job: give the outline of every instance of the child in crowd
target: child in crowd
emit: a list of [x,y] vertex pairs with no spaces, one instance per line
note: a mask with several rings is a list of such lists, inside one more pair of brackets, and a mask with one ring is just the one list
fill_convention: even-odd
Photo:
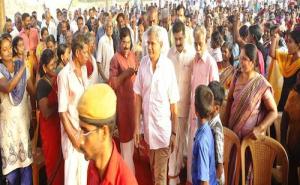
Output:
[[216,81],[211,81],[208,86],[212,92],[214,96],[214,100],[213,109],[211,114],[212,118],[209,122],[208,124],[211,128],[213,133],[215,146],[215,150],[216,170],[216,175],[218,180],[218,184],[221,185],[225,184],[224,180],[223,159],[224,138],[223,129],[222,123],[220,117],[220,112],[221,108],[225,95],[225,90],[220,83]]
[[213,58],[214,58],[217,63],[219,71],[221,70],[222,64],[222,60],[223,62],[221,48],[223,42],[222,37],[222,36],[218,31],[214,31],[216,32],[213,32],[211,36],[211,40],[210,45],[211,43],[211,48],[210,53]]
[[214,140],[213,135],[211,129],[208,124],[209,119],[214,107],[214,97],[212,92],[207,86],[203,85],[199,85],[195,92],[195,110],[197,117],[197,121],[198,127],[197,131],[195,135],[193,148],[192,171],[192,181],[193,185],[206,184],[217,185],[216,172],[215,163]]

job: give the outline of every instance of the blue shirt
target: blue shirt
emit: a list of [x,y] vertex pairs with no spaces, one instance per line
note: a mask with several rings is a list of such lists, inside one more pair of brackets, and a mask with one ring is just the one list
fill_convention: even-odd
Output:
[[205,124],[198,128],[198,129],[195,135],[194,142],[193,150],[192,169],[192,181],[193,185],[199,185],[201,181],[209,181],[209,185],[217,185],[216,170],[215,161],[214,140],[212,132],[207,122]]

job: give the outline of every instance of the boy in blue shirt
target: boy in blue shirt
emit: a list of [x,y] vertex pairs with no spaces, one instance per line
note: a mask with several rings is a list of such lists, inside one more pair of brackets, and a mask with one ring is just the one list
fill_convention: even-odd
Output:
[[192,171],[192,181],[193,185],[217,185],[215,159],[214,144],[214,140],[213,135],[211,129],[208,124],[208,120],[213,109],[214,101],[214,97],[212,91],[208,87],[203,85],[199,85],[195,92],[195,110],[198,120],[197,118],[198,129],[195,135],[194,142],[193,150]]

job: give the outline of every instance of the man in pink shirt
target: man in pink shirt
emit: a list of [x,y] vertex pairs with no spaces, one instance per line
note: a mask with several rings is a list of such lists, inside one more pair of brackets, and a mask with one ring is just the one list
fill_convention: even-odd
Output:
[[31,24],[30,15],[27,13],[23,13],[22,17],[22,21],[23,27],[19,34],[23,39],[25,47],[26,50],[30,52],[31,51],[35,51],[39,41],[38,30],[35,28],[31,28]]
[[[31,22],[30,15],[27,13],[23,13],[22,17],[22,21],[23,27],[19,34],[23,39],[25,47],[25,51],[29,52],[28,53],[28,61],[30,64],[31,67],[32,65],[33,73],[31,74],[36,74],[35,72],[37,68],[36,65],[37,67],[36,49],[39,41],[38,30],[35,28],[31,28]],[[35,79],[35,77],[32,78]]]
[[217,64],[213,57],[209,53],[207,49],[206,38],[206,30],[204,26],[197,26],[194,31],[194,38],[196,54],[193,64],[192,70],[191,85],[191,89],[192,91],[191,96],[191,100],[189,116],[190,120],[189,119],[190,124],[188,144],[188,154],[187,159],[188,157],[187,166],[187,180],[190,184],[192,181],[191,173],[192,153],[192,149],[194,136],[197,129],[196,118],[194,103],[194,97],[197,86],[202,85],[208,85],[212,81],[219,81],[219,76]]

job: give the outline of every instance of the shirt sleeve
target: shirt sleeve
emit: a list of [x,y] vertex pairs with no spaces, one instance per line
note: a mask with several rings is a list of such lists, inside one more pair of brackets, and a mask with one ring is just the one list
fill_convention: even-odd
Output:
[[197,165],[199,169],[198,172],[198,174],[196,174],[196,177],[198,181],[209,181],[209,147],[207,142],[201,142],[198,146],[198,157]]
[[67,77],[63,72],[62,70],[58,76],[57,80],[58,86],[58,112],[67,112],[68,108],[68,97],[69,91]]
[[119,64],[117,60],[116,60],[114,56],[111,60],[110,64],[109,79],[109,84],[112,88],[116,90],[118,88],[119,84],[117,82],[117,78],[119,75]]
[[137,75],[134,82],[133,89],[134,93],[140,95],[142,94],[142,74],[141,69],[143,64],[142,63],[139,67]]
[[212,81],[219,81],[219,73],[217,64],[213,58],[211,56],[211,62],[212,60],[210,68],[210,77],[209,81],[211,82]]
[[101,63],[103,62],[102,57],[103,59],[102,55],[103,49],[102,50],[103,44],[101,41],[101,39],[100,39],[98,44],[97,51],[97,58],[96,62]]
[[224,137],[223,130],[222,126],[220,122],[218,122],[216,128],[214,130],[215,147],[216,151],[215,150],[216,154],[216,157],[217,163],[221,163],[221,165],[224,161],[223,162],[224,149],[223,151],[224,145]]
[[170,85],[168,90],[168,94],[169,98],[171,104],[176,103],[178,102],[180,98],[179,93],[177,82],[176,78],[175,71],[173,64],[171,64],[170,71]]

